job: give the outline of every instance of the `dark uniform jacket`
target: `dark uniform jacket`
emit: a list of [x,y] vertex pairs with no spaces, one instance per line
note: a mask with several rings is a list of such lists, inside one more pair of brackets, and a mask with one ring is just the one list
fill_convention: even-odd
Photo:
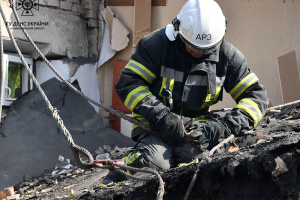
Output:
[[[260,84],[256,75],[249,69],[244,57],[234,46],[224,40],[219,45],[215,50],[197,59],[193,57],[186,51],[184,43],[178,38],[174,41],[170,41],[165,33],[165,27],[151,33],[142,39],[138,44],[135,52],[126,66],[121,72],[119,80],[115,86],[116,91],[120,98],[129,109],[134,112],[134,117],[142,121],[146,124],[151,124],[156,116],[167,107],[170,107],[172,112],[188,117],[198,117],[206,113],[210,106],[223,99],[223,89],[230,94],[237,104],[231,112],[223,118],[228,122],[231,130],[237,133],[244,129],[250,129],[256,126],[265,113],[268,105],[268,98],[265,88]],[[141,128],[135,125],[132,132],[132,137],[135,141],[137,135],[144,132]]]

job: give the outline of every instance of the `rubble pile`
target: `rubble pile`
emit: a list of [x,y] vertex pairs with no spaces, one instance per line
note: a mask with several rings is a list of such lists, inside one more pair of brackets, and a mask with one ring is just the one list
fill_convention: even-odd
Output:
[[[280,112],[269,112],[256,128],[247,135],[235,137],[216,150],[213,155],[186,165],[171,169],[161,174],[165,184],[164,200],[183,199],[187,196],[191,199],[217,199],[243,199],[247,200],[258,199],[299,199],[300,181],[298,174],[300,163],[300,104],[282,108]],[[14,185],[14,193],[19,195],[20,199],[102,199],[127,200],[131,199],[148,200],[156,199],[159,184],[154,175],[142,174],[140,176],[152,176],[152,180],[144,182],[131,179],[115,184],[106,185],[100,184],[109,170],[100,168],[82,169],[77,164],[59,156],[56,167],[30,179]],[[122,157],[122,153],[128,150],[128,148],[112,148],[108,145],[103,145],[91,153],[94,157],[103,158],[111,157],[115,158]],[[190,185],[193,179],[195,185]]]
[[[46,179],[42,181],[30,177],[43,173],[46,170],[52,169],[57,165],[59,155],[68,158],[73,166],[69,169],[65,169],[68,173],[75,166],[73,154],[63,133],[58,127],[57,122],[53,119],[52,115],[49,111],[45,102],[36,88],[31,91],[24,94],[13,103],[5,118],[2,119],[0,129],[0,192],[7,188],[16,184],[22,181],[30,185],[34,185],[38,182],[37,186],[42,182],[49,183],[48,178],[52,179],[52,174],[46,175]],[[101,117],[95,110],[89,102],[71,90],[67,89],[59,80],[53,78],[41,84],[41,86],[52,105],[56,108],[67,129],[69,130],[75,143],[91,152],[105,146],[107,150],[97,153],[104,153],[109,152],[117,146],[120,148],[131,146],[134,144],[131,139],[109,128],[103,121]],[[73,83],[76,88],[80,89],[79,84]],[[58,176],[65,175],[63,173]],[[43,176],[38,178],[43,179]]]
[[[185,166],[172,169],[162,175],[165,185],[165,192],[164,199],[184,199],[196,170],[199,169],[196,181],[189,195],[189,199],[277,199],[299,199],[299,194],[300,176],[297,175],[300,168],[300,104],[283,108],[280,113],[268,113],[260,124],[255,130],[263,135],[265,139],[263,142],[260,138],[248,139],[250,136],[237,137],[233,140],[239,146],[239,150],[230,152],[216,153],[211,157],[196,163]],[[111,188],[95,188],[95,193],[82,195],[77,199],[144,199],[146,200],[155,199],[158,188],[158,184],[156,180],[145,182],[131,180],[127,182],[131,185]]]

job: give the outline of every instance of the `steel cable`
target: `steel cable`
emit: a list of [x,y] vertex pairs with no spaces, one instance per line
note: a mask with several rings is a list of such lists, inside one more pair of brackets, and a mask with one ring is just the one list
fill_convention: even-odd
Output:
[[27,32],[23,27],[15,8],[13,4],[12,7],[14,15],[24,34],[44,61],[59,78],[70,88],[75,92],[81,96],[88,101],[101,108],[105,111],[122,118],[130,122],[139,126],[145,130],[150,131],[148,132],[153,132],[150,127],[144,124],[138,120],[132,117],[130,117],[124,113],[120,111],[114,109],[110,107],[102,105],[101,103],[96,102],[85,95],[71,84],[63,77],[59,74],[59,73],[52,65],[39,49],[35,44]]
[[[152,179],[153,178],[148,177],[144,178],[139,177],[126,173],[126,171],[123,171],[126,170],[138,172],[150,173],[156,176],[159,182],[159,186],[156,200],[161,200],[163,199],[164,189],[164,184],[163,180],[161,176],[156,170],[149,168],[136,168],[120,164],[113,164],[116,166],[120,168],[121,169],[114,169],[118,172],[128,177],[141,181],[148,181]],[[123,169],[125,169],[124,170],[120,170]]]
[[46,95],[39,84],[28,65],[19,48],[8,26],[8,24],[1,5],[0,3],[0,11],[5,25],[8,33],[15,48],[23,64],[26,68],[33,82],[45,101],[47,105],[47,106],[51,113],[53,118],[55,119],[59,127],[62,131],[69,144],[71,147],[75,147],[79,149],[86,154],[89,159],[90,164],[94,161],[92,155],[85,149],[75,144],[73,140],[71,135],[64,125],[62,120],[58,114],[58,113],[57,109],[52,106]]
[[[74,147],[80,151],[86,154],[89,160],[89,165],[95,161],[89,151],[75,144],[71,135],[67,128],[64,126],[63,121],[60,117],[56,108],[53,107],[35,77],[24,58],[10,30],[7,24],[8,24],[1,6],[0,4],[0,11],[5,25],[9,35],[16,50],[23,64],[26,68],[33,82],[45,101],[49,110],[52,114],[52,116],[56,121],[59,127],[62,131],[69,144],[70,147]],[[103,105],[98,103],[84,95],[83,93],[78,90],[59,74],[56,70],[51,64],[45,57],[34,43],[23,27],[16,12],[14,5],[12,0],[11,5],[14,14],[23,32],[26,36],[35,49],[46,63],[58,77],[74,91],[81,96],[87,100],[98,106],[104,110],[120,117],[140,126],[146,130],[151,131],[150,127],[146,126],[139,121],[134,118],[130,117],[123,113],[117,110],[115,110],[110,107],[103,106]],[[143,169],[135,168],[123,165],[118,165],[118,167],[132,170],[145,172],[147,173],[151,173],[157,176],[159,181],[159,191],[157,195],[157,199],[162,199],[164,192],[163,182],[161,176],[157,171],[150,169]],[[150,180],[148,179],[139,179],[140,180]],[[137,179],[139,178],[133,176],[133,178]],[[2,60],[2,53],[1,55],[1,62]],[[2,34],[0,34],[0,35],[2,39]]]

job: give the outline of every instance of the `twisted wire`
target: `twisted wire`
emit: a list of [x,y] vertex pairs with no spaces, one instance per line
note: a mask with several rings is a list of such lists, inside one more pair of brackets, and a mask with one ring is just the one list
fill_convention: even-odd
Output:
[[[26,68],[33,82],[45,101],[50,112],[51,112],[52,116],[56,121],[59,127],[62,131],[64,135],[70,146],[82,151],[89,159],[89,163],[93,163],[95,161],[89,151],[75,144],[71,135],[67,128],[64,126],[63,121],[60,117],[57,109],[53,107],[35,77],[24,58],[10,30],[7,24],[8,24],[3,12],[1,4],[0,6],[0,11],[5,25],[12,42],[23,64]],[[87,97],[83,93],[78,90],[59,74],[55,68],[51,64],[41,52],[35,44],[22,26],[22,23],[17,23],[20,25],[21,29],[35,49],[46,63],[58,77],[74,91],[81,96],[104,110],[118,116],[131,122],[147,130],[153,132],[150,128],[134,118],[130,117],[123,113],[117,110],[115,110],[110,107],[104,106]],[[150,169],[145,169],[135,168],[123,165],[118,165],[118,167],[141,172],[149,173],[153,174],[158,177],[159,183],[159,191],[157,195],[157,199],[161,200],[164,192],[163,181],[160,175],[157,171]],[[10,3],[14,14],[18,22],[20,22],[19,18],[16,12],[14,5],[13,0]],[[146,181],[150,179],[136,177],[132,176],[132,178]],[[124,172],[121,170],[117,170],[121,173]],[[126,173],[127,177],[129,175]]]
[[93,158],[91,154],[85,149],[75,144],[73,140],[71,135],[64,125],[62,120],[58,114],[58,112],[51,104],[46,95],[42,89],[34,75],[29,67],[18,46],[8,26],[8,24],[1,5],[0,6],[0,11],[5,25],[8,33],[15,48],[23,64],[26,68],[29,74],[29,75],[33,81],[33,82],[45,101],[50,112],[51,112],[52,116],[56,121],[59,127],[62,131],[70,146],[79,148],[84,152],[85,152],[89,159],[89,162],[93,162]]
[[145,130],[152,132],[151,128],[138,120],[134,118],[129,116],[122,112],[114,109],[110,107],[106,106],[103,105],[97,102],[90,98],[85,95],[71,84],[63,77],[59,74],[59,73],[52,65],[39,49],[35,44],[27,32],[23,27],[18,15],[14,6],[12,4],[12,7],[14,15],[24,34],[44,61],[59,78],[70,88],[75,92],[88,101],[101,108],[105,111],[122,118],[130,122],[139,126]]
[[[152,179],[150,177],[142,178],[126,173],[127,170],[131,171],[140,172],[149,173],[154,175],[157,177],[159,184],[158,193],[157,191],[157,196],[156,200],[161,200],[163,199],[164,189],[164,184],[163,180],[161,176],[156,170],[149,168],[136,168],[128,166],[121,164],[115,164],[117,163],[113,164],[121,169],[116,169],[116,171],[128,177],[141,181],[148,181]],[[123,169],[125,170],[120,170]]]

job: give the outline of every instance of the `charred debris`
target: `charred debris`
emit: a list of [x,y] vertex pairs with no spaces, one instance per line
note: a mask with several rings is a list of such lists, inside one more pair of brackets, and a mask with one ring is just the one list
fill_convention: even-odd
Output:
[[[162,174],[165,189],[163,199],[167,200],[180,199],[185,199],[189,189],[188,199],[246,199],[266,199],[270,200],[285,199],[299,199],[300,183],[300,177],[298,173],[300,169],[300,104],[283,107],[280,112],[271,112],[267,114],[254,131],[260,133],[259,135],[252,134],[246,136],[236,137],[222,147],[217,150],[213,155],[198,162],[168,170],[168,171]],[[67,174],[63,174],[53,176],[51,170],[35,177],[28,181],[21,182],[14,186],[16,194],[20,194],[20,198],[29,199],[119,199],[129,200],[130,199],[149,200],[155,199],[158,191],[158,183],[154,176],[151,180],[146,182],[130,179],[127,181],[111,185],[102,185],[101,181],[106,174],[108,170],[100,169],[81,169],[74,163],[73,168]],[[191,182],[194,176],[194,185],[191,186]],[[105,150],[100,153],[109,153]],[[149,176],[142,173],[141,176]]]

